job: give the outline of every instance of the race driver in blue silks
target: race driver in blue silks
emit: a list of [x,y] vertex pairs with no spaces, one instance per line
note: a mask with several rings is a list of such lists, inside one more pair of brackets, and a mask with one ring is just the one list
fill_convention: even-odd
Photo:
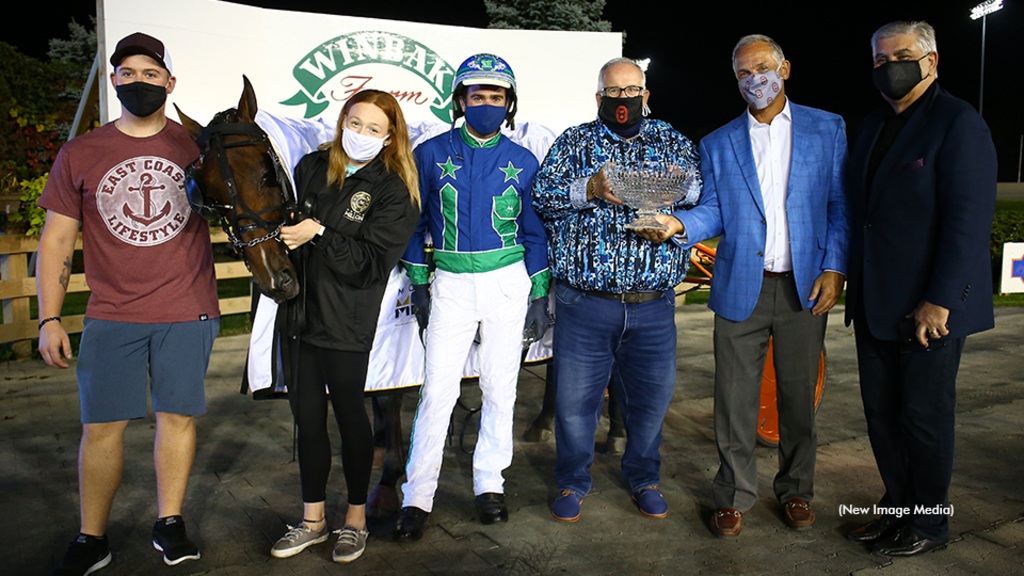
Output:
[[[445,439],[470,347],[479,331],[478,355],[482,401],[479,434],[472,462],[477,511],[484,525],[508,520],[501,472],[511,464],[513,449],[513,409],[525,329],[540,338],[548,325],[547,296],[550,280],[546,256],[546,238],[543,225],[531,206],[531,188],[539,164],[532,153],[500,133],[503,122],[513,129],[516,106],[516,81],[511,68],[502,58],[487,53],[469,57],[458,69],[452,96],[454,121],[465,115],[465,123],[419,145],[414,152],[420,180],[423,211],[420,223],[403,258],[413,285],[421,328],[426,325],[425,379],[413,429],[402,511],[393,536],[401,540],[419,540],[433,502],[441,466]],[[427,232],[433,241],[434,280],[431,286],[424,249]]]

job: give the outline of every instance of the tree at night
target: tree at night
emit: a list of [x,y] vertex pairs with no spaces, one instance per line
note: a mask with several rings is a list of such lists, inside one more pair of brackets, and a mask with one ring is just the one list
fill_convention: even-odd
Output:
[[558,30],[609,32],[613,29],[610,21],[600,19],[605,6],[605,0],[483,0],[490,20],[489,28],[508,29]]

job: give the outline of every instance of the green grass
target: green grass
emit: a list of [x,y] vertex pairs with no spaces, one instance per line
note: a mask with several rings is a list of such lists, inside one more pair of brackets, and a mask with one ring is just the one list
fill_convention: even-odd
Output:
[[709,299],[709,290],[701,289],[686,293],[685,296],[685,305],[706,305]]
[[[249,312],[244,314],[234,314],[221,317],[220,330],[219,336],[228,336],[249,333],[251,330],[251,321]],[[218,281],[218,298],[227,298],[250,295],[251,291],[249,278],[233,278],[235,279],[222,280]]]
[[1007,307],[1020,306],[1024,306],[1024,293],[1014,293],[1010,294],[997,294],[993,296],[993,301],[995,306],[1003,306]]
[[999,199],[996,203],[996,211],[1024,211],[1024,199]]

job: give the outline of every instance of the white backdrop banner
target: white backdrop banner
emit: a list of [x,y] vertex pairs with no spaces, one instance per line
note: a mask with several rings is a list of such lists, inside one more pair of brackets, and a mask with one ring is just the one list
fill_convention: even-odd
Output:
[[[450,97],[455,73],[460,63],[474,53],[491,52],[504,58],[514,70],[518,86],[519,110],[516,120],[544,125],[558,133],[570,126],[591,120],[596,116],[595,94],[599,67],[610,59],[621,55],[621,33],[495,30],[264,9],[210,0],[99,0],[101,50],[106,68],[104,79],[109,78],[109,59],[118,40],[138,30],[158,38],[167,46],[178,83],[168,100],[205,125],[216,112],[234,106],[241,91],[243,73],[253,82],[260,108],[279,116],[335,121],[346,99],[363,88],[372,88],[390,92],[398,99],[408,122],[449,122]],[[103,119],[113,119],[120,115],[120,105],[105,79]]]

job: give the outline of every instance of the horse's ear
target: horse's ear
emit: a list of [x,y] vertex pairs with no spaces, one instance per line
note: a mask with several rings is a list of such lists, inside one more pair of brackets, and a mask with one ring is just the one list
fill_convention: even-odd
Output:
[[177,112],[182,125],[189,133],[195,141],[204,128],[204,127],[183,113],[175,103],[174,107]]
[[244,88],[237,108],[240,114],[251,122],[255,122],[255,118],[258,110],[256,98],[254,90],[250,82],[247,77],[243,75]]

